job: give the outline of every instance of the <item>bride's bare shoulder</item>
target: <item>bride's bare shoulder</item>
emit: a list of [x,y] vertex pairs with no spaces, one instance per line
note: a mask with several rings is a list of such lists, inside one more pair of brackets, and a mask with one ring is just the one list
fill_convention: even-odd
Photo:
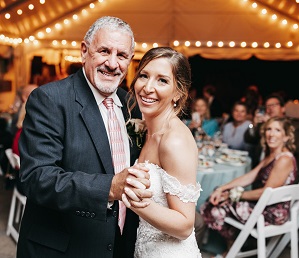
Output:
[[185,124],[180,120],[174,121],[176,122],[171,123],[169,128],[165,133],[162,138],[161,141],[162,146],[164,146],[168,148],[183,148],[186,146],[189,148],[193,148],[197,149],[195,141],[193,136],[189,128],[185,126]]

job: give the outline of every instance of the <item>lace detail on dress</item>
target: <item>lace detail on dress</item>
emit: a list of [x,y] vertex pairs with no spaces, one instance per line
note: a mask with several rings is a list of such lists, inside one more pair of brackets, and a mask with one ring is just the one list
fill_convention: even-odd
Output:
[[189,202],[193,202],[196,203],[200,195],[201,187],[201,186],[198,182],[195,187],[193,184],[183,185],[181,184],[178,179],[168,174],[163,170],[161,172],[161,176],[164,188],[164,192],[179,197],[179,199],[185,203]]
[[[181,240],[164,233],[151,225],[141,218],[137,232],[137,238],[135,246],[135,251],[134,258],[171,258],[175,257],[194,258],[201,258],[201,255],[197,245],[194,230],[192,233],[187,239]],[[165,207],[168,207],[166,195],[168,193],[178,196],[183,202],[196,202],[201,188],[199,184],[195,186],[190,184],[186,186],[181,185],[179,181],[176,178],[169,175],[161,168],[156,164],[145,162],[150,171],[149,170],[151,184],[150,189],[153,193],[152,199],[157,203]]]
[[179,199],[185,203],[192,202],[197,203],[197,201],[200,196],[200,191],[202,191],[201,185],[197,182],[196,185],[189,184],[187,185],[182,185],[177,178],[174,177],[170,175],[163,169],[157,165],[146,161],[145,162],[148,168],[153,167],[160,173],[162,186],[164,193],[168,193],[175,196],[179,197]]

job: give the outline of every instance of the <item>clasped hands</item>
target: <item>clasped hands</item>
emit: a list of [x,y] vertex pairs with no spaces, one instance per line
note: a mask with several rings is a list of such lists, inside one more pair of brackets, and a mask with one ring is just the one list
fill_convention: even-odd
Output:
[[150,180],[149,170],[144,163],[138,163],[133,166],[125,169],[121,172],[115,175],[112,181],[110,192],[109,196],[109,201],[112,201],[110,199],[117,200],[122,200],[127,207],[143,208],[149,205],[149,203],[143,199],[152,198],[152,192],[148,189],[150,186]]

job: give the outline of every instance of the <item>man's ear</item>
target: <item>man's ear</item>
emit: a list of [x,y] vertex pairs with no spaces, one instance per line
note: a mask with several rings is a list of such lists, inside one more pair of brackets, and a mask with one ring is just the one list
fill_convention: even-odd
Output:
[[86,57],[86,56],[88,52],[88,48],[86,43],[87,42],[83,41],[81,43],[81,56],[82,62],[84,65]]
[[135,55],[135,52],[132,56],[130,61],[132,61]]

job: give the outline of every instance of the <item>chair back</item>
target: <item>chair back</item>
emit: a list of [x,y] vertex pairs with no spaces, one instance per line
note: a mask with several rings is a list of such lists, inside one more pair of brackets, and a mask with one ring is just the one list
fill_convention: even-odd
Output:
[[299,200],[299,184],[294,184],[292,185],[288,185],[275,188],[267,188],[269,192],[271,191],[269,198],[267,202],[267,205],[270,205],[275,204],[280,202],[284,202],[291,201],[291,207],[295,201],[298,200]]
[[[227,258],[244,257],[258,253],[258,257],[268,257],[276,246],[280,238],[273,238],[273,241],[266,245],[265,238],[282,235],[289,233],[292,235],[292,253],[296,253],[298,249],[298,238],[297,234],[298,226],[298,221],[299,184],[294,184],[273,188],[269,187],[265,189],[254,208],[249,218],[245,224],[243,224],[236,220],[229,217],[225,218],[225,222],[241,230],[237,238],[227,254]],[[288,221],[281,225],[270,225],[266,226],[264,219],[263,212],[267,206],[286,201],[290,201],[290,216]],[[239,251],[249,235],[250,235],[258,239],[258,249],[241,253]],[[291,257],[299,257],[294,255]]]
[[5,152],[10,164],[13,169],[19,169],[20,167],[20,158],[17,154],[13,153],[11,148],[7,149],[6,148]]
[[288,185],[275,188],[273,188],[269,187],[265,189],[262,195],[257,203],[254,208],[246,224],[248,224],[248,230],[252,230],[256,223],[258,218],[262,213],[267,206],[282,202],[291,201],[291,208],[295,201],[299,200],[299,184],[294,184],[292,185]]

